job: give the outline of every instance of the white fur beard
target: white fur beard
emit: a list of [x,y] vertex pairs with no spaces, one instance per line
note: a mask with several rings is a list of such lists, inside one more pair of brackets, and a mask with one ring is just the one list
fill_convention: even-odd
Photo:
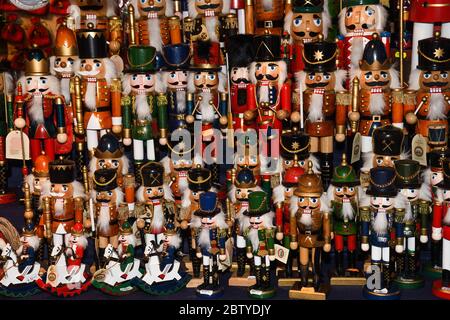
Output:
[[351,51],[350,54],[351,65],[355,66],[359,66],[359,62],[362,58],[363,52],[364,50],[363,37],[353,37],[352,40],[352,44],[350,48]]
[[402,221],[407,222],[412,221],[413,219],[412,207],[411,202],[408,201],[405,208],[405,213],[404,220]]
[[253,251],[254,251],[258,250],[259,246],[259,242],[258,231],[257,229],[251,228],[247,236],[250,240],[252,244]]
[[345,218],[349,220],[353,220],[354,216],[354,210],[352,205],[351,202],[343,202],[342,211],[344,218]]
[[322,109],[323,105],[323,95],[319,94],[312,94],[311,98],[311,102],[309,108],[308,116],[308,120],[312,122],[316,122],[322,119],[323,117]]
[[203,228],[202,229],[200,232],[198,239],[198,244],[203,248],[209,248],[210,246],[210,238],[209,229]]
[[186,108],[186,95],[185,91],[176,91],[177,109],[178,107],[179,112],[184,112]]
[[448,207],[444,218],[443,221],[444,224],[446,225],[450,225],[450,207]]
[[136,113],[139,120],[151,120],[152,117],[150,111],[150,107],[148,103],[147,96],[144,94],[139,94],[135,96]]
[[448,118],[445,114],[446,106],[447,102],[445,101],[444,96],[442,93],[431,93],[430,98],[429,111],[426,118],[429,120],[444,120]]
[[373,93],[369,95],[370,99],[369,108],[372,115],[383,115],[385,106],[385,102],[384,95],[380,93],[380,94],[377,93]]
[[269,102],[269,87],[267,86],[261,86],[259,89],[259,102]]
[[33,96],[30,107],[28,113],[32,121],[39,123],[44,123],[43,104],[43,96],[41,95],[35,95],[37,96]]
[[203,98],[201,102],[199,107],[202,121],[207,122],[213,122],[215,118],[215,113],[214,108],[210,104],[211,98],[212,98],[210,93],[202,93],[201,95]]
[[[88,242],[86,238],[87,237],[81,236],[77,238],[77,243],[74,245],[78,247],[79,246],[85,249],[87,247],[88,243]],[[65,240],[66,247],[71,247],[70,242],[70,237],[66,237]]]
[[148,28],[150,45],[155,47],[158,52],[160,52],[162,48],[162,42],[160,30],[160,24],[159,19],[148,19]]
[[205,17],[205,21],[206,27],[210,40],[210,41],[214,42],[218,42],[220,40],[218,40],[216,31],[217,29],[218,18],[214,16],[212,17]]
[[154,208],[153,217],[151,223],[151,227],[157,229],[161,229],[164,224],[164,216],[163,212],[162,205],[161,205],[154,206]]
[[186,177],[179,177],[178,184],[179,190],[182,194],[188,187],[188,182]]
[[87,82],[86,85],[86,90],[84,98],[84,102],[88,110],[93,111],[96,109],[96,83],[92,82]]
[[70,88],[70,78],[62,78],[61,81],[61,92],[64,97],[66,103],[68,103],[71,101]]
[[[38,237],[39,236],[31,236],[30,238],[29,236],[27,240],[29,245],[30,246],[35,250],[37,250],[39,247],[40,241]],[[22,248],[24,247],[22,246],[20,246],[18,252]]]
[[109,229],[110,215],[109,206],[101,206],[99,216],[97,223],[98,227],[101,232],[107,232]]
[[388,223],[387,219],[386,212],[381,211],[378,211],[374,222],[373,223],[373,227],[374,231],[378,234],[382,234],[386,232],[387,232]]
[[303,225],[307,226],[307,227],[312,225],[312,219],[311,214],[307,214],[303,213],[300,219],[300,221]]
[[55,216],[58,217],[64,214],[64,200],[62,199],[56,199],[55,204],[55,209],[54,207],[55,212]]

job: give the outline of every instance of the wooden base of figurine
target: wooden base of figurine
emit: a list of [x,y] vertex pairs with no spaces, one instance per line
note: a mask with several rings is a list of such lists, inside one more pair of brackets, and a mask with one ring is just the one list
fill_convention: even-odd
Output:
[[47,283],[44,278],[36,280],[37,285],[43,290],[53,295],[61,297],[71,297],[79,295],[87,291],[91,284],[91,280],[87,273],[84,278],[88,279],[83,283],[81,283],[79,287],[74,287],[66,285],[66,284],[55,287]]
[[432,294],[437,297],[442,299],[449,300],[450,300],[450,288],[444,287],[442,287],[442,280],[440,279],[433,281],[432,288]]
[[222,296],[224,292],[224,288],[221,286],[214,287],[210,286],[208,286],[208,287],[204,289],[200,287],[197,288],[196,291],[197,296],[200,297],[207,299],[213,299],[218,298]]
[[386,293],[373,290],[367,288],[369,287],[365,286],[364,285],[363,291],[363,295],[366,299],[371,300],[396,300],[400,299],[400,291],[397,286],[393,284]]
[[308,300],[326,300],[326,297],[330,289],[330,286],[326,284],[321,284],[318,291],[316,291],[314,287],[302,287],[301,283],[298,280],[289,291],[289,298],[291,299]]
[[434,279],[438,279],[442,277],[442,268],[440,267],[434,266],[429,263],[425,265],[422,272],[426,277]]
[[249,295],[251,298],[258,299],[267,299],[272,297],[275,296],[276,292],[275,288],[258,288],[250,287],[248,290]]
[[415,289],[420,288],[424,286],[424,279],[421,275],[416,275],[416,277],[412,278],[407,278],[402,276],[398,276],[394,281],[401,289]]
[[277,272],[278,284],[278,286],[283,287],[292,287],[295,283],[299,281],[300,276],[297,270],[292,270],[290,277],[287,277],[286,274],[285,270],[281,269]]
[[242,276],[238,276],[236,271],[234,271],[232,275],[229,279],[228,285],[230,286],[243,287],[248,287],[253,285],[257,282],[255,276],[250,276],[248,272],[247,272]]
[[7,193],[5,194],[0,194],[0,204],[5,204],[12,203],[16,202],[17,198],[17,195],[14,193]]
[[196,278],[192,277],[188,283],[187,282],[186,288],[196,288],[203,283],[203,278],[199,277],[200,278]]
[[365,285],[367,281],[365,277],[358,277],[360,276],[352,277],[347,277],[343,276],[341,277],[337,276],[335,277],[331,277],[330,281],[330,285],[335,286],[363,286]]
[[39,286],[38,286],[36,282],[32,282],[30,283],[14,285],[11,285],[7,287],[0,285],[0,296],[2,296],[14,298],[24,298],[32,296],[41,292],[41,290]]
[[[135,283],[137,287],[143,291],[148,294],[161,296],[165,296],[176,293],[186,287],[191,279],[191,275],[187,273],[180,273],[181,279],[178,280],[174,279],[166,282],[154,283],[150,285],[141,279],[136,279]],[[191,288],[196,288],[198,285],[194,287]]]
[[128,281],[112,286],[99,281],[93,280],[92,283],[93,286],[101,291],[106,294],[113,296],[125,296],[130,294],[136,291],[137,287],[133,284],[135,282],[132,280]]

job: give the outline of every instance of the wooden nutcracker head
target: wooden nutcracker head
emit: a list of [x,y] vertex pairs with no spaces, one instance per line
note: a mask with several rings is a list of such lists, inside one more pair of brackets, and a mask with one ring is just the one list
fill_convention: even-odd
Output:
[[124,94],[145,95],[156,91],[157,82],[156,67],[156,48],[151,46],[132,46],[128,48],[128,55],[127,53],[129,68],[125,71],[126,75],[123,80],[123,87]]
[[134,1],[137,5],[138,11],[141,17],[154,18],[173,15],[173,1],[169,0],[138,0]]
[[95,170],[93,179],[94,183],[94,187],[95,197],[93,200],[98,203],[107,204],[119,204],[123,198],[123,195],[118,186],[117,178],[118,176],[116,169],[100,169],[96,171]]
[[232,84],[246,84],[250,83],[249,70],[249,64],[253,61],[254,57],[253,36],[244,34],[237,34],[231,36],[227,38],[226,45],[226,49],[228,56],[229,68],[230,76],[230,80]]
[[295,188],[297,187],[299,178],[305,173],[305,170],[301,167],[297,166],[293,166],[285,170],[282,181],[282,185],[284,188],[284,198],[285,200],[289,200],[294,194]]
[[398,160],[394,163],[396,175],[396,179],[395,183],[401,194],[410,202],[418,200],[420,192],[419,192],[421,185],[420,172],[421,170],[419,162],[413,160],[405,159],[401,159],[403,160]]
[[297,198],[297,204],[298,208],[303,214],[310,215],[312,212],[320,210],[321,203],[320,198],[323,192],[323,188],[321,179],[319,175],[315,174],[312,169],[312,163],[310,160],[308,163],[308,171],[304,174],[298,179],[298,184],[294,194]]
[[36,229],[35,225],[31,222],[27,223],[26,224],[22,230],[22,233],[20,239],[21,245],[25,247],[31,247],[35,250],[37,250],[39,246],[40,241],[36,234]]
[[251,169],[244,168],[238,172],[236,176],[235,183],[235,196],[236,200],[241,202],[248,201],[249,194],[257,190],[257,185],[256,180]]
[[212,187],[211,180],[212,173],[209,169],[198,167],[189,170],[187,178],[188,180],[188,185],[190,192],[190,198],[191,202],[198,202],[202,194],[209,191]]
[[169,150],[168,158],[164,165],[167,174],[175,172],[180,172],[187,171],[194,167],[194,160],[195,140],[193,135],[189,131],[179,128],[170,134],[167,142],[167,146]]
[[76,37],[74,31],[67,27],[65,20],[58,28],[55,39],[54,55],[50,59],[50,70],[53,75],[57,75],[61,77],[70,77],[74,75],[75,71],[75,63],[78,58],[78,50],[77,46]]
[[257,191],[250,194],[248,199],[249,203],[249,209],[242,213],[248,218],[248,223],[251,230],[260,230],[272,227],[272,223],[269,218],[273,218],[273,214],[270,215],[271,211],[269,205],[269,200],[267,194],[263,191]]
[[428,153],[428,159],[431,172],[431,175],[429,183],[434,187],[438,186],[442,181],[444,177],[443,170],[443,160],[450,157],[449,149],[445,148],[440,148],[442,149],[435,149]]
[[395,185],[395,180],[396,176],[394,168],[390,167],[378,167],[370,169],[370,183],[366,192],[366,194],[370,196],[370,205],[378,211],[385,211],[394,208],[395,201],[394,200],[398,193],[398,191]]
[[70,248],[74,246],[80,246],[84,248],[88,247],[87,246],[87,240],[85,236],[84,235],[84,228],[82,223],[78,222],[76,223],[75,223],[71,229],[70,235],[68,239],[68,247]]
[[350,0],[346,1],[343,1],[343,8],[339,16],[339,25],[340,31],[344,36],[350,33],[361,34],[369,32],[379,32],[383,30],[387,20],[388,15],[386,9],[381,5],[379,0]]
[[164,230],[164,236],[163,241],[165,245],[169,247],[170,246],[177,248],[179,248],[181,244],[182,239],[181,238],[178,234],[177,229],[174,222],[174,217],[171,216],[166,219],[166,222]]
[[394,162],[400,159],[403,145],[403,140],[404,136],[402,130],[392,125],[387,125],[375,129],[372,136],[373,142],[373,167],[394,167]]
[[75,162],[71,160],[58,159],[49,163],[50,183],[51,183],[50,190],[50,195],[54,198],[61,198],[68,199],[73,198],[84,192],[82,185],[75,180]]
[[149,162],[142,166],[140,171],[142,182],[143,188],[140,188],[139,192],[142,193],[139,197],[143,202],[150,203],[155,200],[163,199],[165,195],[165,191],[164,182],[164,169],[163,165],[157,162]]
[[358,193],[357,185],[360,185],[360,181],[355,171],[352,166],[347,163],[345,153],[343,153],[341,164],[335,168],[332,176],[330,188],[326,193],[332,193],[334,202],[335,201],[343,204],[344,213],[348,213],[353,216],[353,209],[351,203],[357,201]]
[[50,182],[49,165],[50,161],[47,155],[43,151],[42,154],[37,157],[35,161],[34,166],[32,170],[32,174],[27,176],[26,180],[30,187],[30,190],[32,193],[39,194],[42,189],[44,185],[48,185]]
[[260,174],[260,170],[261,164],[259,156],[257,150],[257,142],[256,135],[253,139],[251,136],[244,136],[241,139],[237,138],[237,151],[234,157],[234,163],[236,167],[237,172],[244,168],[250,169],[253,173],[254,177],[258,177]]
[[133,245],[134,246],[136,242],[136,237],[134,236],[132,227],[128,221],[125,221],[120,227],[119,231],[119,235],[118,239],[119,243],[123,246]]
[[229,9],[229,0],[189,0],[188,4],[189,14],[191,17],[195,17],[199,15],[208,17],[221,15],[219,14],[223,13],[227,13]]
[[209,92],[218,90],[220,82],[219,76],[220,66],[220,50],[219,43],[207,42],[198,42],[194,44],[193,55],[193,63],[190,68],[192,77],[189,81],[190,89],[194,89],[195,92]]
[[181,44],[170,45],[163,47],[163,53],[162,55],[165,63],[162,82],[170,91],[175,91],[179,90],[184,91],[188,88],[188,68],[190,57],[190,45],[182,43],[184,44]]
[[307,170],[307,160],[309,156],[310,144],[310,137],[306,133],[295,130],[290,132],[289,132],[282,135],[280,141],[280,150],[282,158],[282,166],[285,171],[292,167],[297,166],[301,167],[304,171]]
[[99,169],[117,169],[119,181],[121,181],[123,176],[128,173],[129,165],[129,161],[127,157],[124,153],[123,147],[116,136],[112,133],[108,132],[101,137],[97,146],[94,151],[94,155],[90,161],[89,167],[89,171],[92,173]]

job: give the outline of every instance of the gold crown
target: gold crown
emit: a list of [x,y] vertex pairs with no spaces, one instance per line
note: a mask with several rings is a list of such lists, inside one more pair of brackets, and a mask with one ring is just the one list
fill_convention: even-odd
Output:
[[25,75],[28,76],[42,76],[49,75],[49,63],[47,59],[43,58],[39,60],[34,59],[30,60],[27,59],[25,62]]

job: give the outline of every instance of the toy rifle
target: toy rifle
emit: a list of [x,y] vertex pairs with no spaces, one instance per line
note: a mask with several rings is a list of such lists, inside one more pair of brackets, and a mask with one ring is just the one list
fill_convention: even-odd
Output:
[[91,222],[91,237],[93,238],[95,246],[94,251],[95,253],[94,258],[97,271],[99,268],[98,245],[98,238],[96,234],[96,229],[94,217],[94,207],[93,200],[90,196],[90,186],[87,168],[85,165],[82,167],[83,181],[86,194],[87,192],[88,198],[88,208],[89,218]]
[[229,148],[234,151],[234,136],[233,121],[233,117],[231,107],[231,95],[230,91],[231,85],[231,81],[229,71],[229,63],[228,54],[229,53],[225,52],[226,63],[227,85],[227,115],[228,121],[227,126],[227,143]]

